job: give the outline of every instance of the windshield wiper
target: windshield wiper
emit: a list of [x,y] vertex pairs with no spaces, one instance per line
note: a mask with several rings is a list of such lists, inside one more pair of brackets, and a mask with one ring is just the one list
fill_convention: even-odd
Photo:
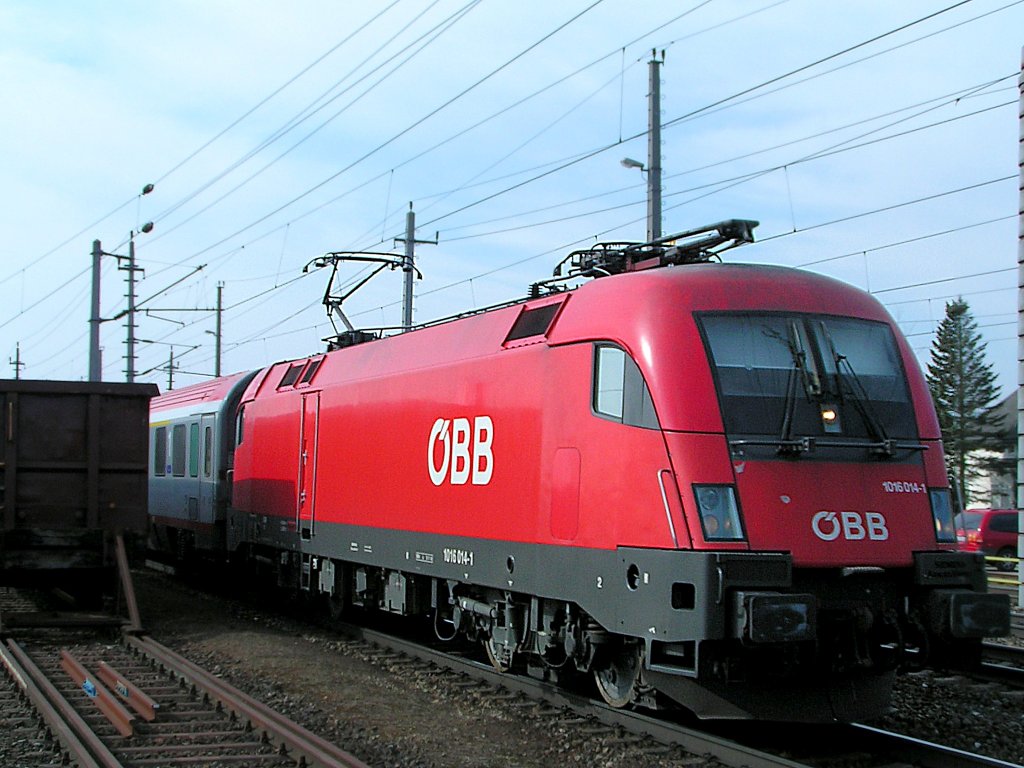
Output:
[[785,404],[780,439],[783,443],[790,441],[792,436],[792,427],[796,404],[796,386],[797,370],[795,366],[789,370],[787,378]]
[[922,443],[900,442],[896,439],[886,438],[878,442],[865,445],[863,441],[851,440],[838,440],[810,437],[785,439],[773,438],[740,438],[729,440],[729,444],[732,449],[741,451],[746,447],[757,447],[764,446],[775,447],[779,453],[792,454],[812,453],[821,448],[833,448],[862,450],[866,447],[875,454],[891,457],[899,450],[923,451],[928,450],[928,446]]
[[821,329],[828,344],[836,367],[837,383],[837,394],[841,401],[845,400],[844,383],[848,392],[850,401],[862,419],[872,439],[877,441],[868,448],[873,453],[886,457],[893,457],[898,446],[896,441],[888,437],[883,424],[874,410],[869,396],[860,378],[854,369],[847,356],[838,352],[831,335],[824,322],[821,322]]
[[821,390],[821,379],[816,370],[812,370],[808,363],[808,354],[796,321],[791,320],[788,325],[788,337],[785,342],[791,354],[793,365],[788,372],[786,385],[785,406],[779,441],[772,443],[778,446],[778,452],[797,455],[813,450],[813,444],[809,438],[793,439],[793,425],[797,401],[797,374],[799,373],[805,393],[808,398],[820,396]]

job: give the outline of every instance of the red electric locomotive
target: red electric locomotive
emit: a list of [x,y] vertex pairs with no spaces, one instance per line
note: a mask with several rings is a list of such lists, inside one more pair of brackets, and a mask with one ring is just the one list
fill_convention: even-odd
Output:
[[283,584],[325,595],[336,608],[352,603],[400,614],[432,616],[439,637],[479,637],[495,667],[553,677],[568,671],[592,673],[602,696],[612,705],[652,704],[664,696],[707,718],[862,719],[884,712],[895,672],[905,664],[952,663],[976,658],[981,638],[1009,631],[1006,596],[987,595],[982,558],[958,551],[938,426],[922,374],[895,323],[872,296],[832,279],[783,267],[702,263],[727,243],[749,240],[753,222],[734,221],[645,245],[612,244],[572,255],[573,275],[606,276],[567,290],[165,395],[154,402],[152,512],[162,534],[272,566]]

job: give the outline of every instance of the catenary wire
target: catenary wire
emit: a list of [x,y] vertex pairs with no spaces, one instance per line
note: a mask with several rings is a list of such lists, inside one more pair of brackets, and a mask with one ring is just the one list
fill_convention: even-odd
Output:
[[[473,0],[422,35],[414,42],[401,60],[362,92],[292,145],[228,190],[180,222],[161,231],[161,238],[189,223],[243,188],[311,138],[387,79],[400,70],[420,53],[426,49],[482,1]],[[376,72],[372,70],[349,87],[354,88]],[[257,153],[262,146],[227,171],[233,170]],[[415,19],[396,33],[395,37],[406,29],[415,21]],[[334,98],[340,97],[350,89],[346,89]],[[213,181],[224,177],[224,173]]]
[[325,59],[344,45],[357,34],[388,12],[402,0],[395,0],[353,32],[305,67],[251,108],[159,177],[157,183],[166,179],[235,127]]
[[405,128],[361,155],[350,163],[309,188],[251,222],[214,243],[193,254],[191,258],[195,258],[204,254],[231,240],[293,205],[329,183],[365,160],[379,152],[463,97],[577,20],[604,1],[596,0],[588,6],[494,69],[410,124]]

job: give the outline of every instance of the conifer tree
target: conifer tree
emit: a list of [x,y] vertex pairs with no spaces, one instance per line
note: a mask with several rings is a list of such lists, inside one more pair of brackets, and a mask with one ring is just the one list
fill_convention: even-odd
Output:
[[933,343],[926,377],[936,409],[944,443],[947,469],[951,485],[959,490],[961,500],[965,505],[969,500],[969,483],[980,475],[989,463],[973,453],[982,449],[998,450],[1003,444],[1003,427],[995,413],[999,395],[993,366],[986,361],[985,346],[967,302],[959,298],[946,304],[944,318],[940,323]]

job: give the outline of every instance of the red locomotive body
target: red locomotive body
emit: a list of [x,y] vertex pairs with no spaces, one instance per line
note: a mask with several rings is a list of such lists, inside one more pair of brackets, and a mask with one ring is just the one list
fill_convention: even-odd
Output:
[[[937,423],[922,375],[893,321],[874,298],[832,279],[778,267],[703,264],[618,274],[557,294],[270,368],[224,383],[219,401],[206,406],[224,437],[222,482],[231,485],[223,521],[225,549],[273,565],[283,583],[326,595],[337,606],[353,603],[403,614],[432,614],[439,637],[464,632],[481,639],[494,665],[552,677],[570,670],[593,672],[602,696],[614,705],[653,703],[660,693],[709,718],[860,719],[884,711],[895,670],[910,659],[947,661],[976,655],[981,637],[1002,632],[1009,616],[1002,598],[986,594],[982,560],[958,551]],[[202,387],[168,394],[155,403],[154,424],[166,424],[165,397],[185,419],[200,419]]]

